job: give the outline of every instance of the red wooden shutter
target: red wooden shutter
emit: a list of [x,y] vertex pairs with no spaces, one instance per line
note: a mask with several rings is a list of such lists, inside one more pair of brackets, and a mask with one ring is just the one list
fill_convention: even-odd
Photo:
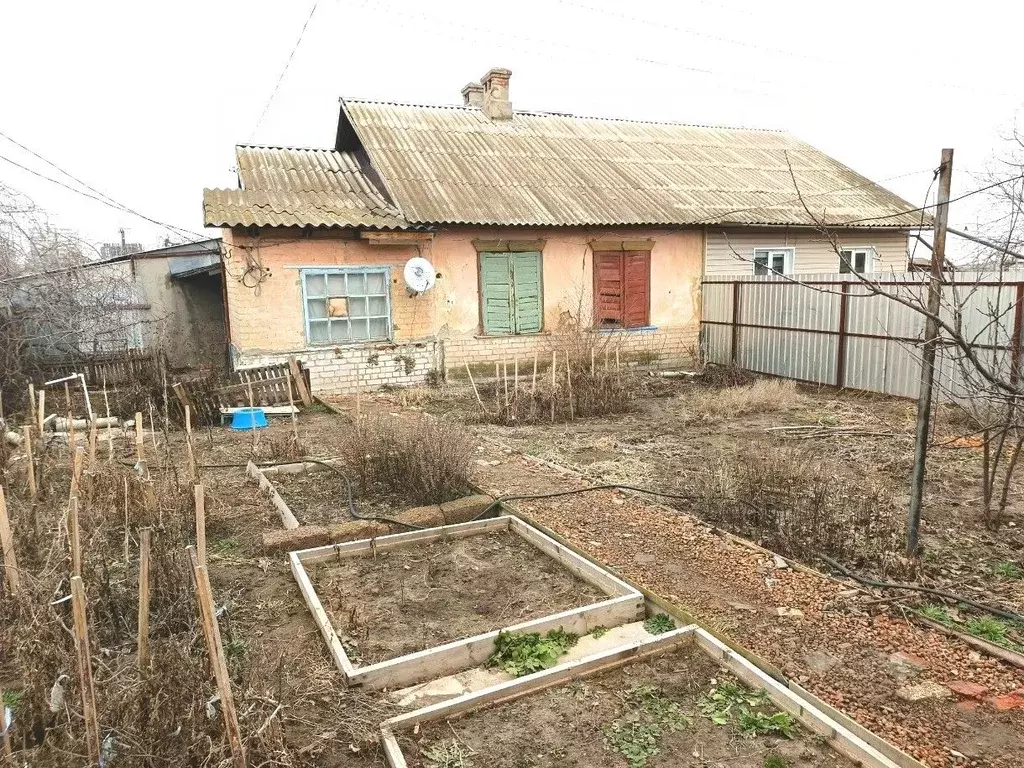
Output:
[[600,327],[619,327],[623,325],[624,314],[622,260],[623,252],[613,251],[596,251],[594,255],[594,282],[595,326]]
[[628,328],[642,327],[649,325],[650,285],[650,251],[631,251],[622,254],[624,262],[623,273],[624,295],[622,325]]

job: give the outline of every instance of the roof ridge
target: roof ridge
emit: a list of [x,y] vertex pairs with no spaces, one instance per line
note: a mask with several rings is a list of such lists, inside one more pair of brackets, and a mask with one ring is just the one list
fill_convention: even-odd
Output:
[[235,145],[235,149],[259,149],[282,150],[300,151],[323,152],[336,152],[340,154],[352,154],[345,150],[338,150],[332,147],[308,147],[280,145],[240,143]]
[[[565,118],[577,120],[590,120],[594,121],[651,125],[665,125],[712,130],[742,131],[792,135],[788,130],[780,128],[765,128],[716,124],[707,124],[668,120],[643,119],[589,115],[580,115],[564,112],[513,109],[513,115],[523,115],[546,118]],[[454,110],[478,113],[480,108],[461,104],[430,104],[374,99],[341,97],[340,101],[344,103],[418,108],[423,109]]]

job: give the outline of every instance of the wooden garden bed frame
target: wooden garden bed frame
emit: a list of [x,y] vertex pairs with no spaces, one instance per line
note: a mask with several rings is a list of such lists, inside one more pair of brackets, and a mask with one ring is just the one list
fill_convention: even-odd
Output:
[[509,702],[554,686],[610,671],[638,660],[694,645],[750,687],[764,690],[775,706],[789,713],[811,732],[824,738],[833,750],[868,768],[899,768],[898,764],[797,693],[788,689],[703,629],[690,625],[513,680],[501,683],[446,701],[392,717],[381,724],[382,743],[389,768],[409,768],[395,733],[412,730],[425,723],[464,716],[476,710]]
[[[371,689],[400,688],[462,671],[483,664],[491,654],[499,632],[543,632],[559,628],[581,635],[587,634],[598,626],[613,627],[643,619],[645,615],[645,598],[638,590],[519,519],[506,516],[385,536],[291,552],[289,558],[292,572],[336,665],[348,686],[360,686]],[[357,667],[350,660],[306,572],[306,565],[373,555],[380,552],[489,533],[503,530],[515,533],[542,553],[556,560],[570,572],[608,595],[606,600],[441,645],[373,664]]]

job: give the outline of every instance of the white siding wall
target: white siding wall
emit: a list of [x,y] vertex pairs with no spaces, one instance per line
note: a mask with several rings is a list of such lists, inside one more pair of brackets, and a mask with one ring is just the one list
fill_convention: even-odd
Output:
[[[705,276],[722,275],[753,274],[752,260],[755,249],[789,247],[795,248],[794,269],[796,273],[834,273],[839,271],[839,259],[830,242],[815,230],[806,228],[725,228],[708,226],[707,231],[705,257]],[[838,238],[842,248],[874,247],[876,252],[875,271],[889,273],[906,271],[908,237],[905,231],[862,228],[838,231]],[[736,252],[744,258],[737,258]]]

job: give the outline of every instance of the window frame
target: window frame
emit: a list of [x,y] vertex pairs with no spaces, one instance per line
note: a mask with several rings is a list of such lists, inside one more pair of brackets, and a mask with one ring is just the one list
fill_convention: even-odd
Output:
[[[844,274],[858,274],[863,275],[875,273],[878,260],[878,255],[874,246],[856,246],[852,247],[839,247],[839,273]],[[865,268],[862,272],[858,272],[855,268],[856,256],[860,252],[865,252]],[[853,262],[848,272],[843,272],[843,266],[844,260],[842,254],[849,251]]]
[[[517,249],[503,250],[477,250],[478,336],[483,337],[505,338],[519,336],[535,336],[546,333],[545,320],[545,306],[544,251],[543,246],[526,250]],[[484,258],[486,254],[504,255],[508,259],[511,295],[509,305],[509,323],[510,331],[506,333],[488,331],[485,319],[486,310],[485,305],[486,300],[484,270]],[[516,328],[516,301],[514,277],[512,261],[515,256],[526,253],[537,253],[538,259],[539,325],[538,331],[519,332]]]
[[[753,250],[753,256],[751,260],[752,270],[754,276],[766,276],[775,275],[790,276],[795,273],[795,247],[791,246],[781,246],[779,247],[755,247]],[[758,275],[756,259],[762,254],[767,256],[769,260],[769,265],[767,275]],[[772,254],[782,253],[784,257],[783,271],[781,273],[770,266]]]
[[[391,266],[367,265],[365,266],[349,266],[300,268],[299,271],[305,340],[308,347],[319,347],[376,343],[392,341],[394,332],[391,296]],[[320,297],[310,297],[307,287],[307,277],[324,276],[326,290],[327,278],[332,275],[345,275],[347,284],[347,276],[355,274],[362,275],[381,274],[384,278],[385,318],[387,327],[386,336],[361,339],[348,338],[341,340],[329,338],[324,341],[314,341],[311,336],[308,303],[311,299]],[[328,316],[327,321],[328,335],[330,336],[330,321]],[[365,294],[361,297],[368,297],[372,294]],[[377,318],[382,315],[367,316]],[[330,298],[329,291],[325,299]],[[367,329],[369,334],[369,323]]]
[[[648,248],[599,248],[591,252],[592,266],[592,316],[591,325],[594,330],[600,332],[633,331],[651,328],[652,279],[653,261],[653,247]],[[622,293],[620,298],[623,318],[619,325],[602,325],[599,308],[600,278],[598,263],[598,255],[610,253],[619,253],[619,262],[620,284]],[[646,303],[644,307],[644,323],[637,325],[627,325],[625,319],[627,303],[626,278],[626,257],[630,254],[646,254],[647,269],[646,278]]]

